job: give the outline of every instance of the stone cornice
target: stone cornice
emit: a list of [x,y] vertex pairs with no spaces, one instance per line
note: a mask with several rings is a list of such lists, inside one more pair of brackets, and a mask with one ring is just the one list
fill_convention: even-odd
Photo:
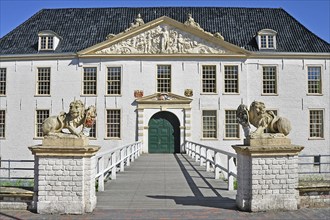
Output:
[[79,146],[64,146],[66,147],[60,146],[52,146],[36,145],[34,146],[30,146],[29,148],[35,156],[43,156],[64,157],[91,157],[95,155],[100,148],[100,146],[91,145],[78,147]]
[[241,154],[253,156],[294,156],[299,154],[304,148],[305,147],[297,145],[277,146],[249,146],[239,145],[235,145],[233,146],[232,146],[236,152]]

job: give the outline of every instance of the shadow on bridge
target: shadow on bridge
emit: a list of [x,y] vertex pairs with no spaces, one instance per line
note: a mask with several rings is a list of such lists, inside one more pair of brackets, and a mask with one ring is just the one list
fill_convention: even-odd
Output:
[[124,171],[117,174],[117,179],[108,181],[105,185],[105,192],[97,192],[97,208],[104,209],[192,209],[217,208],[237,210],[235,201],[236,191],[227,191],[227,183],[220,179],[214,179],[214,174],[211,172],[206,172],[204,167],[200,167],[198,163],[189,159],[187,155],[183,154],[144,154]]
[[[188,159],[187,155],[181,154],[181,156],[185,161],[193,170],[198,176],[191,176],[186,167],[176,153],[174,156],[194,196],[164,196],[160,195],[154,196],[147,196],[155,199],[169,199],[174,200],[177,205],[190,206],[200,206],[212,208],[217,208],[230,209],[237,210],[236,204],[234,199],[227,197],[223,197],[220,191],[224,191],[222,193],[227,190],[227,186],[223,184],[222,180],[213,181],[215,177],[209,177],[211,176],[199,168],[198,170],[198,165],[194,164]],[[214,193],[214,196],[205,196],[200,189],[208,189]],[[206,187],[201,187],[196,184],[194,178],[200,178],[206,185]],[[219,185],[220,187],[215,188],[215,184]]]

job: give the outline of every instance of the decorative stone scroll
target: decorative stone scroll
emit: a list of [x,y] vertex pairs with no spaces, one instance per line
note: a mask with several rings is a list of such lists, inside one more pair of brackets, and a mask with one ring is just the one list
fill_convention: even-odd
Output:
[[139,34],[133,37],[112,45],[109,47],[96,52],[96,54],[183,54],[223,54],[227,52],[224,49],[214,44],[207,42],[204,40],[189,33],[180,30],[171,26],[167,25],[160,25],[156,27]]

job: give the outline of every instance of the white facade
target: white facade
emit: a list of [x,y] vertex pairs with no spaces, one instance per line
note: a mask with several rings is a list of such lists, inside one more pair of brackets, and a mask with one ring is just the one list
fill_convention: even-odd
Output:
[[[36,110],[49,110],[51,115],[56,115],[63,111],[68,112],[69,103],[75,99],[81,100],[87,105],[97,105],[97,119],[96,138],[91,138],[90,144],[101,145],[101,152],[142,139],[144,144],[143,152],[148,153],[148,144],[149,140],[148,125],[152,117],[157,113],[163,111],[170,112],[176,116],[179,122],[181,146],[185,139],[233,152],[231,145],[243,143],[244,134],[241,128],[239,138],[225,138],[225,110],[236,110],[239,104],[243,103],[249,106],[254,100],[263,101],[268,109],[277,110],[278,115],[288,118],[291,122],[293,128],[289,136],[294,144],[306,146],[302,154],[330,154],[330,129],[329,124],[330,118],[330,86],[330,63],[329,54],[304,54],[261,52],[251,53],[201,31],[183,26],[165,18],[162,22],[170,27],[175,26],[177,31],[193,38],[197,43],[201,42],[215,51],[205,54],[194,52],[189,53],[157,54],[147,53],[143,54],[119,54],[107,48],[128,40],[157,26],[156,22],[129,32],[89,48],[77,54],[49,54],[25,56],[2,56],[0,67],[6,69],[6,94],[0,98],[0,110],[5,110],[5,137],[0,139],[0,155],[2,159],[32,159],[32,155],[27,147],[41,143],[42,138],[37,138],[35,133],[36,115]],[[157,93],[157,69],[158,65],[171,65],[171,93],[179,100],[177,104],[166,104],[169,100],[160,100],[145,104],[142,108],[138,108],[139,103],[134,96],[134,90],[143,90],[144,97],[152,96]],[[108,67],[121,67],[121,95],[106,95],[106,76]],[[107,138],[106,131],[106,109],[120,109],[120,138]],[[217,138],[207,139],[203,138],[203,130],[202,116],[203,110],[215,110],[217,117]],[[82,95],[83,72],[85,67],[97,67],[97,95]],[[212,94],[202,93],[202,66],[211,65],[216,67],[216,92]],[[238,66],[238,94],[227,94],[224,90],[224,72],[225,66]],[[276,77],[277,93],[272,95],[263,94],[263,66],[276,66]],[[323,110],[323,138],[310,138],[310,129],[309,114],[312,109]],[[316,66],[321,68],[322,93],[315,95],[308,94],[308,66]],[[50,95],[37,95],[36,90],[38,68],[42,67],[50,68]],[[185,89],[192,89],[193,97],[184,97]]]

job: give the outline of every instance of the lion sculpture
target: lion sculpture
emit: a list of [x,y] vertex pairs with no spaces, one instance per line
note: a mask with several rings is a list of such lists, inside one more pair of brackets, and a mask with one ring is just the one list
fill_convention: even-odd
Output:
[[[96,117],[96,108],[93,106],[88,107],[86,110],[82,101],[77,100],[70,103],[69,109],[69,113],[62,112],[57,116],[51,116],[44,121],[42,125],[42,129],[44,136],[48,136],[52,135],[57,136],[62,136],[59,134],[64,133],[62,129],[68,129],[70,133],[80,138],[83,135],[88,136],[86,129],[89,130],[93,125],[95,121]],[[78,129],[82,124],[82,129],[78,131]]]
[[[291,129],[291,125],[289,120],[283,117],[279,117],[275,115],[273,111],[266,110],[264,102],[255,101],[250,105],[250,109],[248,110],[247,106],[243,104],[240,105],[237,110],[237,119],[239,123],[243,126],[244,132],[246,137],[250,136],[251,137],[262,137],[265,131],[272,134],[277,134],[280,136],[286,136],[290,133]],[[250,127],[249,123],[253,125],[253,126],[257,128],[255,131],[250,133]]]

